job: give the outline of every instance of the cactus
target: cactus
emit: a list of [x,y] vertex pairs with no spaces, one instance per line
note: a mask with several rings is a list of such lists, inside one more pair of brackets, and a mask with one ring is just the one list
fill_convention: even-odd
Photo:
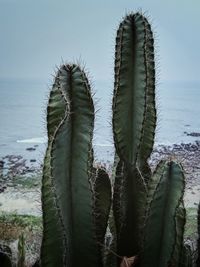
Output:
[[43,229],[43,236],[40,259],[42,267],[74,267],[78,266],[97,267],[115,267],[124,266],[129,261],[135,266],[146,267],[171,267],[192,266],[190,249],[184,244],[185,210],[183,200],[183,196],[185,185],[182,167],[174,161],[161,161],[152,175],[148,162],[153,148],[156,123],[155,86],[154,41],[150,25],[145,17],[139,13],[131,14],[125,17],[121,23],[117,32],[115,54],[115,77],[112,109],[113,113],[112,121],[115,150],[115,164],[111,183],[108,175],[103,168],[94,168],[92,142],[95,112],[89,83],[85,73],[80,66],[73,64],[62,65],[58,70],[49,99],[47,110],[48,146],[46,152],[44,163],[42,189]]
[[[137,13],[126,16],[120,25],[117,32],[115,58],[115,78],[113,104],[113,130],[116,152],[121,159],[133,166],[135,165],[137,160],[139,160],[141,165],[145,164],[152,151],[155,129],[156,120],[155,103],[155,73],[154,62],[153,39],[150,27],[145,18],[141,14]],[[127,119],[131,122],[127,125]],[[144,153],[140,154],[141,150]]]
[[[177,218],[177,213],[180,212],[179,207],[183,200],[184,187],[185,187],[184,177],[182,168],[174,162],[166,162],[163,169],[158,181],[147,212],[147,220],[145,224],[144,235],[144,244],[143,251],[141,255],[141,267],[163,267],[168,266],[169,262],[172,262],[172,257],[174,253],[177,254],[180,250],[177,246],[182,246],[182,233],[179,233],[180,227],[178,228],[178,232],[176,232],[176,223],[179,218]],[[153,178],[152,181],[150,179],[150,184],[156,182]],[[156,170],[159,172],[162,165]],[[175,247],[179,251],[175,253]]]
[[[42,194],[44,230],[41,257],[42,266],[79,266],[84,262],[85,266],[102,266],[101,250],[98,243],[99,239],[103,241],[107,225],[107,217],[109,213],[109,181],[103,171],[98,171],[98,175],[95,178],[93,164],[92,141],[94,122],[94,109],[89,82],[83,70],[78,65],[63,65],[58,71],[50,98],[47,117],[49,142],[45,158],[43,182],[43,196]],[[107,208],[103,211],[102,208],[106,201],[100,197],[98,190],[105,187],[108,187],[107,200]],[[99,217],[104,218],[103,226],[100,221],[94,219]]]
[[155,76],[154,57],[153,38],[150,26],[142,14],[137,13],[126,16],[120,25],[117,34],[116,40],[115,63],[115,83],[113,101],[113,133],[115,144],[116,152],[119,158],[118,165],[116,169],[116,173],[113,205],[117,231],[118,255],[131,256],[137,254],[140,250],[140,229],[143,221],[146,192],[146,184],[150,176],[150,169],[147,162],[153,148],[156,120],[155,95]]

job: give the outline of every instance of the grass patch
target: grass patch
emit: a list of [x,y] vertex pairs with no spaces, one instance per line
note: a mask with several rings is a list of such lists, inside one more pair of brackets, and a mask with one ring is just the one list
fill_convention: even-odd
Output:
[[17,226],[28,227],[36,228],[41,227],[42,223],[42,218],[37,216],[29,215],[19,215],[15,213],[8,213],[4,212],[0,214],[0,223],[9,223]]
[[[32,266],[35,261],[39,258],[40,253],[40,249],[42,237],[42,219],[43,218],[29,215],[22,215],[7,213],[0,213],[0,243],[4,244],[9,246],[19,240],[20,236],[23,234],[25,242],[25,254],[26,262],[25,266]],[[13,259],[15,262],[17,255],[18,251],[17,250],[17,246],[12,248]]]
[[22,232],[28,235],[29,235],[35,232],[41,231],[42,225],[42,218],[40,217],[29,215],[22,215],[6,213],[2,213],[1,215],[0,213],[0,239],[3,240],[15,240],[19,238],[19,236]]
[[41,182],[42,174],[40,173],[35,174],[30,176],[18,176],[12,179],[14,180],[12,181],[14,186],[18,186],[19,185],[24,188],[28,189],[37,188],[35,187],[39,187],[41,186]]

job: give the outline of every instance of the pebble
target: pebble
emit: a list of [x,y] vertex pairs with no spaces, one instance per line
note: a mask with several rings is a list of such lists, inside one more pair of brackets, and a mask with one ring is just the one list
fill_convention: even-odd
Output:
[[183,132],[188,135],[186,136],[199,137],[200,137],[200,133],[199,132],[195,132],[187,133],[189,132]]
[[37,149],[33,147],[30,147],[25,149],[28,151],[35,151]]

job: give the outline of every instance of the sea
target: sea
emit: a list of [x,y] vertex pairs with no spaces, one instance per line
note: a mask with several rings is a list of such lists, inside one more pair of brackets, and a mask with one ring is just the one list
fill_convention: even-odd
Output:
[[[42,164],[45,152],[47,142],[46,125],[46,108],[51,85],[44,81],[11,79],[4,79],[0,81],[0,158],[10,155],[20,155],[28,161],[32,161],[36,160],[36,164]],[[158,120],[156,132],[155,145],[170,145],[184,143],[192,143],[197,140],[200,141],[200,137],[188,136],[187,133],[200,133],[200,83],[196,82],[160,82],[156,88],[156,96],[158,115]],[[96,114],[93,143],[96,161],[106,160],[108,161],[112,159],[114,150],[113,144],[111,120],[112,116],[111,106],[112,102],[112,92],[113,90],[112,81],[100,81],[95,83],[93,89]]]

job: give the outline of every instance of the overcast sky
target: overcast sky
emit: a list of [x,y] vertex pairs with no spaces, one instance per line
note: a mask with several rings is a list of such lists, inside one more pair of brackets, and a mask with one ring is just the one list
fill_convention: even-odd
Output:
[[126,12],[137,10],[140,8],[149,14],[155,31],[157,47],[157,58],[159,59],[160,81],[196,81],[200,80],[200,0],[100,0],[0,0],[0,79],[14,78],[26,78],[48,80],[53,72],[55,65],[59,65],[62,59],[65,61],[76,61],[81,58],[84,61],[94,80],[101,81],[106,81],[113,78],[113,62],[115,38],[115,34],[119,21]]

